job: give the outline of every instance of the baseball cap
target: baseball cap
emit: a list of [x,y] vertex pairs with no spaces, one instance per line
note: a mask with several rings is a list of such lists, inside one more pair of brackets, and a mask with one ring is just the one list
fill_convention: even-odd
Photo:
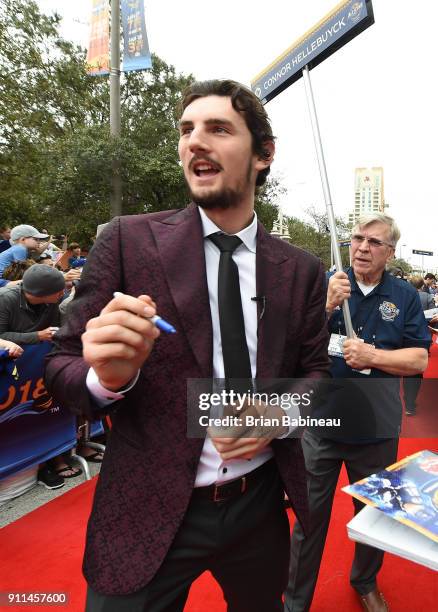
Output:
[[65,284],[64,275],[58,270],[49,266],[33,265],[24,273],[22,281],[22,287],[25,292],[37,297],[45,297],[56,293],[65,289]]
[[39,232],[36,228],[30,225],[22,224],[14,227],[11,231],[11,240],[16,241],[22,238],[26,238],[31,237],[35,238],[40,239],[48,238],[48,234],[44,234]]

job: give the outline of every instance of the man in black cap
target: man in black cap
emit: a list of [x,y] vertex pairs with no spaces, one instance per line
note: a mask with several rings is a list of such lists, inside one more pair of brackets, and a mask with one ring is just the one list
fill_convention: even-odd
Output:
[[63,295],[65,284],[64,275],[56,269],[48,266],[32,265],[24,274],[21,286],[15,285],[2,291],[0,295],[0,338],[20,345],[27,344],[34,344],[47,340],[51,340],[59,325],[60,318],[58,305]]

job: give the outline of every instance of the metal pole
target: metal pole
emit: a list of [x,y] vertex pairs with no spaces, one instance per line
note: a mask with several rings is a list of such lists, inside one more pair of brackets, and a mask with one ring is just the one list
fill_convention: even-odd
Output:
[[[111,135],[115,140],[119,138],[121,133],[120,108],[120,0],[111,0],[111,50],[110,73],[110,131]],[[112,162],[111,191],[110,197],[111,217],[122,215],[122,194],[121,171],[121,164],[119,159],[114,158]]]
[[[303,76],[313,133],[324,197],[328,218],[328,222],[330,230],[333,254],[336,267],[338,271],[342,270],[342,264],[340,250],[338,242],[335,219],[333,209],[327,173],[324,156],[313,94],[308,66],[305,66],[303,70]],[[342,305],[347,336],[351,339],[354,335],[348,300],[344,300]]]

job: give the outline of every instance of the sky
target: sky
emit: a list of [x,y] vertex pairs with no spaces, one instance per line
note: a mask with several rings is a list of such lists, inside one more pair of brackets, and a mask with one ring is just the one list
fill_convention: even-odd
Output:
[[[435,44],[438,3],[427,0],[373,0],[375,23],[310,72],[335,216],[347,217],[354,204],[354,168],[359,167],[383,166],[386,210],[398,222],[402,234],[396,253],[416,267],[422,267],[422,256],[412,254],[412,249],[434,251],[434,257],[424,257],[424,269],[438,269],[437,205],[438,173],[435,145],[438,141],[437,113],[438,97]],[[252,79],[290,46],[337,4],[337,0],[223,0],[215,4],[199,0],[145,0],[149,48],[181,73],[191,73],[198,79],[231,78],[249,86]],[[288,190],[280,202],[283,213],[306,219],[305,210],[311,206],[321,212],[326,211],[303,82],[301,78],[266,106],[277,141],[277,150],[272,171]],[[56,11],[63,16],[61,32],[63,36],[87,47],[91,0],[36,0],[43,12]]]

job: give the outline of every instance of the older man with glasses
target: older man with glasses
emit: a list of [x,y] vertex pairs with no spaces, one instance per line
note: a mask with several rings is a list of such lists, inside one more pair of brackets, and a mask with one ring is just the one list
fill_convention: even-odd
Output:
[[[411,285],[389,274],[384,268],[393,257],[400,233],[393,219],[385,214],[377,213],[360,218],[352,233],[351,242],[351,269],[334,273],[328,283],[326,307],[331,338],[329,353],[331,357],[331,373],[334,378],[355,379],[346,381],[344,387],[349,389],[341,404],[332,403],[347,424],[338,435],[307,430],[302,438],[307,470],[311,519],[311,531],[305,536],[299,524],[295,525],[292,538],[290,575],[285,601],[285,610],[296,612],[309,610],[313,597],[331,514],[333,500],[340,469],[345,464],[350,482],[354,482],[380,470],[396,461],[402,409],[398,377],[417,375],[427,368],[430,337],[417,292]],[[387,611],[389,607],[377,586],[376,578],[383,561],[383,551],[357,543],[350,579],[364,610]],[[347,339],[341,304],[348,298],[355,337]],[[354,500],[355,513],[364,507],[358,500]]]

